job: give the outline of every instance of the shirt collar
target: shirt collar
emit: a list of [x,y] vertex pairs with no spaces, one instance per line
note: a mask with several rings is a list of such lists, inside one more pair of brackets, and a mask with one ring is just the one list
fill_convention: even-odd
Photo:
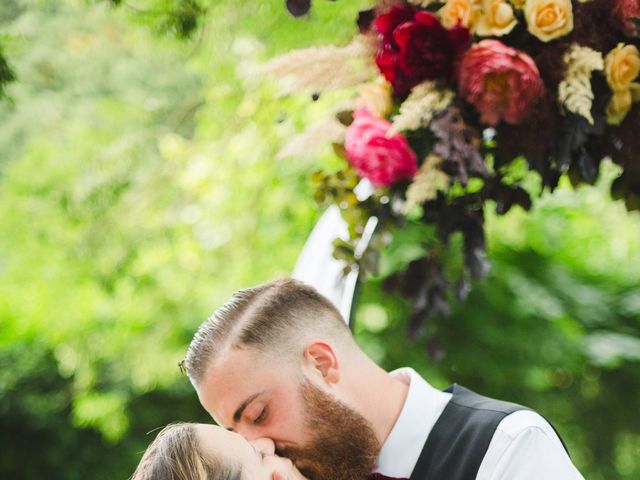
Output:
[[402,368],[389,373],[395,378],[409,385],[409,390],[402,410],[391,431],[383,445],[378,458],[378,465],[375,471],[386,476],[404,478],[409,478],[416,464],[425,442],[436,421],[451,398],[451,394],[439,391],[428,383],[412,368]]

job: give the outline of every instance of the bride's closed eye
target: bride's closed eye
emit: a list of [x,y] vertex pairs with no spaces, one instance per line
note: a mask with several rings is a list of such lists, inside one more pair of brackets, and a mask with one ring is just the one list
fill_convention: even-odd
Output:
[[267,407],[263,407],[259,414],[253,419],[252,423],[255,425],[259,425],[263,423],[266,419],[268,413],[268,409]]

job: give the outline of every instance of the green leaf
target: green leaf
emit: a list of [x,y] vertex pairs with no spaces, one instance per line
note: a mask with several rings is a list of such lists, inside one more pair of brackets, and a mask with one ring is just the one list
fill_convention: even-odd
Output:
[[412,261],[423,257],[430,247],[436,241],[435,230],[433,226],[417,222],[407,221],[403,226],[394,228],[390,231],[391,237],[391,242],[382,249],[379,261],[379,276],[386,277],[396,272],[403,270]]

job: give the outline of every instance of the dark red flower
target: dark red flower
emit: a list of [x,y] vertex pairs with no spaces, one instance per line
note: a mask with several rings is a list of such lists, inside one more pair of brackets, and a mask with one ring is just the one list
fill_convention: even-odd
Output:
[[402,8],[394,7],[389,12],[378,17],[375,24],[376,30],[381,34],[382,44],[376,58],[377,65],[384,77],[392,84],[395,95],[406,96],[412,87],[427,79],[453,78],[455,67],[460,56],[470,45],[471,38],[469,30],[460,25],[446,30],[434,13],[423,11],[418,11],[409,6]]
[[632,19],[640,17],[640,0],[616,0],[613,7],[615,16],[621,27],[624,33],[630,37],[636,37],[640,36],[640,28]]

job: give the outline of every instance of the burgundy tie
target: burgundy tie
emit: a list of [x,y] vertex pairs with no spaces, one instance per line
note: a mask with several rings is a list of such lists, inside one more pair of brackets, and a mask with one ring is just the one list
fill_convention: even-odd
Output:
[[409,479],[394,477],[390,477],[383,475],[379,473],[373,473],[368,476],[368,480],[407,480]]

